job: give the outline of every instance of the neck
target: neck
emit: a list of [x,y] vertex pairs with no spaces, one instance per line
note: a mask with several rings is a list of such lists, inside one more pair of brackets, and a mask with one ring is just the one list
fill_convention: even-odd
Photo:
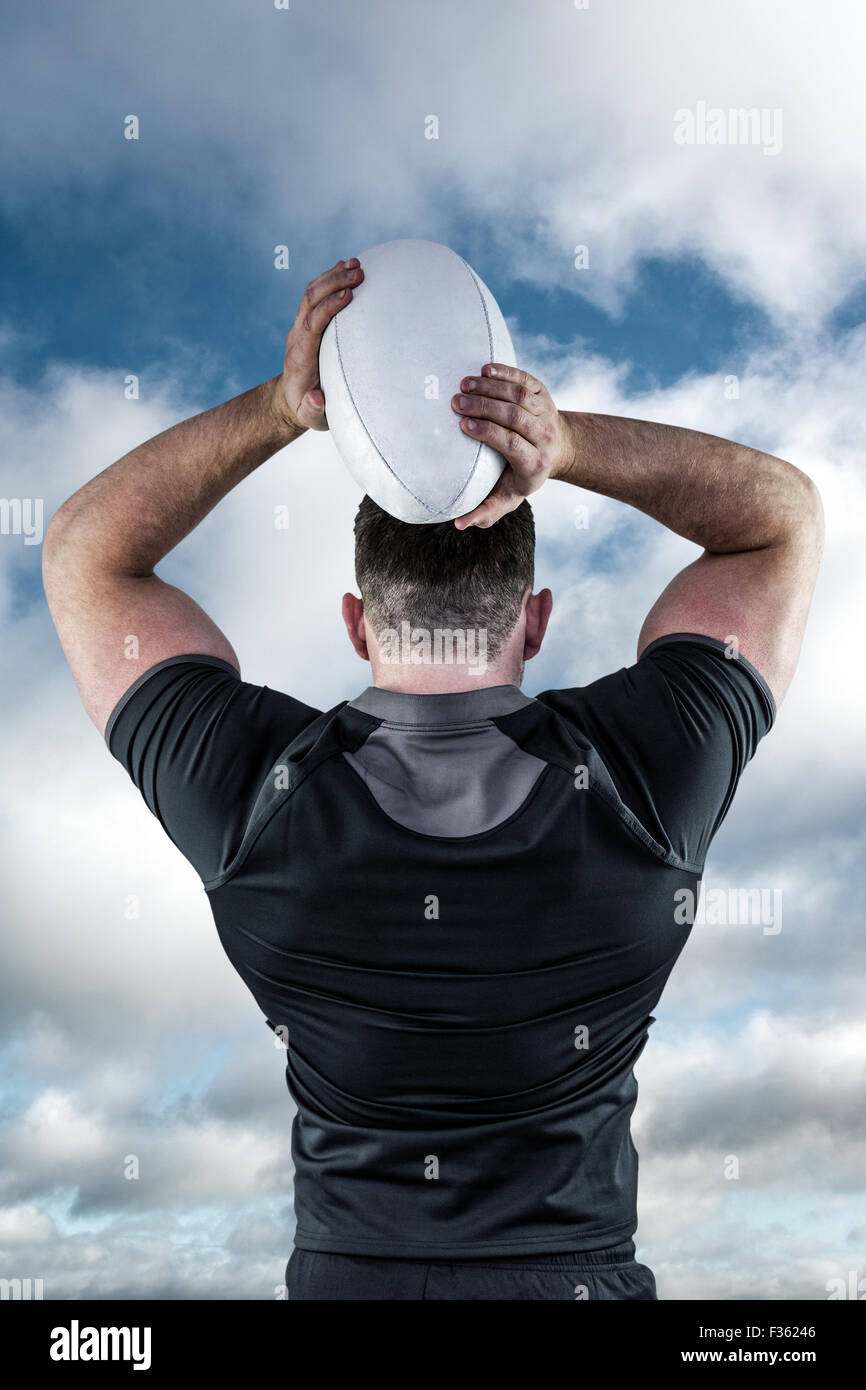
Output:
[[512,663],[503,663],[481,670],[468,665],[409,665],[374,662],[372,673],[374,687],[383,690],[409,694],[440,694],[462,692],[506,685],[520,686],[523,668]]

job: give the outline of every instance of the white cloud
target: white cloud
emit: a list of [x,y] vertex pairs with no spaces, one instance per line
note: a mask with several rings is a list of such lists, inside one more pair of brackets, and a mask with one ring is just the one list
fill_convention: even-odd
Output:
[[[620,307],[643,256],[685,254],[703,259],[734,292],[786,323],[820,321],[862,275],[866,220],[866,156],[860,136],[860,55],[866,36],[866,12],[844,0],[826,0],[819,17],[808,0],[728,0],[693,13],[676,0],[620,0],[617,4],[527,6],[519,0],[497,4],[495,24],[481,0],[443,0],[434,9],[392,5],[362,12],[348,0],[320,7],[251,13],[230,0],[178,9],[164,0],[126,11],[121,22],[106,0],[64,14],[64,44],[47,42],[38,10],[11,35],[3,126],[30,132],[26,157],[11,149],[6,195],[10,209],[23,216],[49,180],[99,191],[120,177],[129,197],[172,208],[182,196],[190,216],[235,223],[250,255],[265,258],[286,238],[297,253],[329,224],[367,239],[342,253],[418,229],[443,240],[455,201],[471,215],[477,247],[495,245],[506,273],[567,293],[570,287],[612,310]],[[674,142],[675,114],[698,105],[782,112],[782,152],[766,157],[761,145],[683,146]],[[123,140],[122,121],[129,111],[141,117],[140,141]],[[590,246],[590,271],[570,270],[576,244]],[[424,139],[425,117],[438,116],[439,140]]]
[[8,1254],[10,1248],[34,1241],[47,1241],[55,1235],[54,1223],[45,1213],[31,1205],[22,1204],[0,1210],[0,1251]]

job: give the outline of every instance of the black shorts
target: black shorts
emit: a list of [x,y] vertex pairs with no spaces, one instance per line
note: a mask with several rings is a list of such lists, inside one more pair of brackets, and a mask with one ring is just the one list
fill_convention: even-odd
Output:
[[490,1300],[641,1301],[658,1300],[653,1272],[635,1260],[635,1246],[631,1240],[605,1250],[526,1256],[502,1256],[488,1259],[428,1262],[403,1259],[314,1252],[296,1248],[289,1259],[286,1271],[287,1296],[292,1300],[461,1300]]

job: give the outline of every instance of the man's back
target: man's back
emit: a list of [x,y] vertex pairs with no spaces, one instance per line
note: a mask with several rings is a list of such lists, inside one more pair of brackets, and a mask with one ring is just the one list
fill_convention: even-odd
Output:
[[717,640],[679,633],[654,643],[636,664],[583,688],[527,698],[512,684],[441,696],[369,690],[325,715],[269,689],[243,683],[228,662],[181,656],[146,672],[110,718],[105,739],[204,882],[223,945],[272,1026],[287,1043],[287,1081],[298,1108],[293,1135],[298,1248],[307,1250],[434,1259],[594,1250],[626,1240],[636,1231],[637,1158],[628,1127],[638,1091],[633,1073],[665,981],[690,932],[686,903],[694,902],[708,845],[730,804],[739,776],[776,713],[768,686],[747,660],[729,660]]

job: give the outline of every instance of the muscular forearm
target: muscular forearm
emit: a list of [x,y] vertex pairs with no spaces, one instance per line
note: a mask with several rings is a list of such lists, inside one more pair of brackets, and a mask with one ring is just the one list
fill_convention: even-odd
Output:
[[815,514],[817,493],[810,479],[796,467],[777,458],[718,437],[677,427],[612,416],[561,411],[567,445],[564,458],[552,476],[632,505],[708,551],[719,554],[760,549],[788,540]]
[[324,395],[318,379],[318,354],[323,332],[364,278],[354,260],[341,262],[309,283],[287,338],[282,374],[225,403],[177,425],[136,448],[81,488],[62,506],[47,528],[43,548],[43,580],[52,617],[88,714],[103,734],[113,709],[138,676],[176,657],[215,657],[240,671],[240,661],[227,637],[192,597],[152,572],[159,561],[189,533],[229,491],[269,457],[307,430],[327,430]]
[[79,572],[144,576],[201,521],[230,490],[269,457],[303,432],[285,420],[275,406],[276,378],[222,404],[174,426],[142,444],[88,482],[59,509],[45,538],[48,547]]

